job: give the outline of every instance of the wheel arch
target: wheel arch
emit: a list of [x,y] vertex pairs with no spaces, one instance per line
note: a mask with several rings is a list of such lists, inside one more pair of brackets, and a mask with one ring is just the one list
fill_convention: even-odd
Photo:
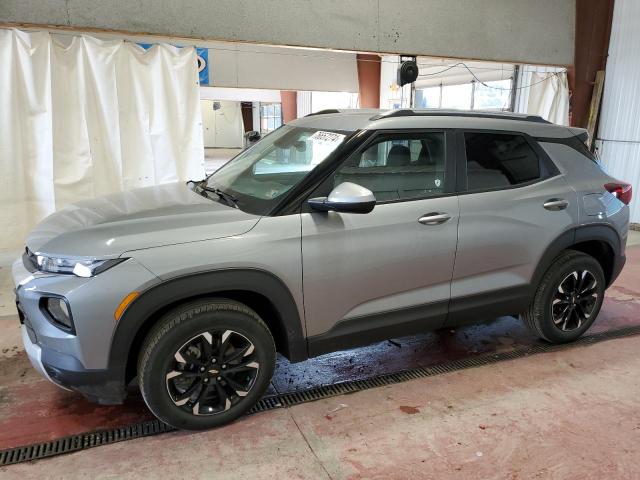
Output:
[[549,245],[543,255],[534,273],[532,281],[533,286],[538,285],[542,277],[559,254],[568,249],[579,251],[594,257],[602,266],[608,287],[616,278],[622,266],[618,259],[624,259],[622,252],[622,242],[618,233],[614,228],[606,224],[580,226],[564,232]]
[[294,299],[289,290],[279,278],[268,272],[256,269],[232,269],[191,274],[167,280],[146,290],[129,305],[118,322],[111,346],[109,367],[120,371],[126,383],[136,375],[137,355],[146,335],[164,313],[185,302],[200,298],[215,297],[239,301],[255,311],[260,316],[270,329],[279,352],[293,362],[307,359],[307,349],[300,316]]

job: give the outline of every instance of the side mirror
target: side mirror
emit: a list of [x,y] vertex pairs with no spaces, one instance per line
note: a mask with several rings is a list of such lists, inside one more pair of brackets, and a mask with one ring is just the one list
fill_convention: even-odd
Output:
[[314,210],[323,211],[331,211],[355,213],[368,213],[372,211],[375,206],[376,200],[374,194],[368,189],[356,184],[349,182],[344,182],[334,188],[330,193],[328,197],[320,197],[311,199],[307,202]]

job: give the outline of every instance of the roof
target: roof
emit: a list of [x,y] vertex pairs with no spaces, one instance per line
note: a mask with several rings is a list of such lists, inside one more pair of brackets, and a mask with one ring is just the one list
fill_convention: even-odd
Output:
[[314,128],[351,131],[361,130],[398,129],[429,128],[450,128],[483,129],[523,132],[535,137],[562,138],[570,137],[577,134],[576,129],[570,129],[564,126],[553,124],[538,116],[505,112],[477,111],[432,109],[408,109],[392,110],[370,109],[349,109],[341,110],[335,109],[318,112],[290,122],[291,125]]

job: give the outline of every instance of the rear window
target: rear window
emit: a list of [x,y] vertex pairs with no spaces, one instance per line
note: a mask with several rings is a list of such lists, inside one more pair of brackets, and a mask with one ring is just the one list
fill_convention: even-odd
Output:
[[541,178],[540,159],[529,143],[522,135],[475,132],[466,132],[465,137],[465,144],[467,163],[467,190],[483,190],[501,188],[532,182]]

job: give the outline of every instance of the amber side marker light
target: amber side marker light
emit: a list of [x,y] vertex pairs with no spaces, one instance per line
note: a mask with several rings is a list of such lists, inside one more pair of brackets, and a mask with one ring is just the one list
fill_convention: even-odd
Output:
[[122,315],[128,306],[139,296],[139,292],[134,291],[130,293],[125,297],[123,299],[118,306],[114,313],[114,317],[116,321],[119,321]]

